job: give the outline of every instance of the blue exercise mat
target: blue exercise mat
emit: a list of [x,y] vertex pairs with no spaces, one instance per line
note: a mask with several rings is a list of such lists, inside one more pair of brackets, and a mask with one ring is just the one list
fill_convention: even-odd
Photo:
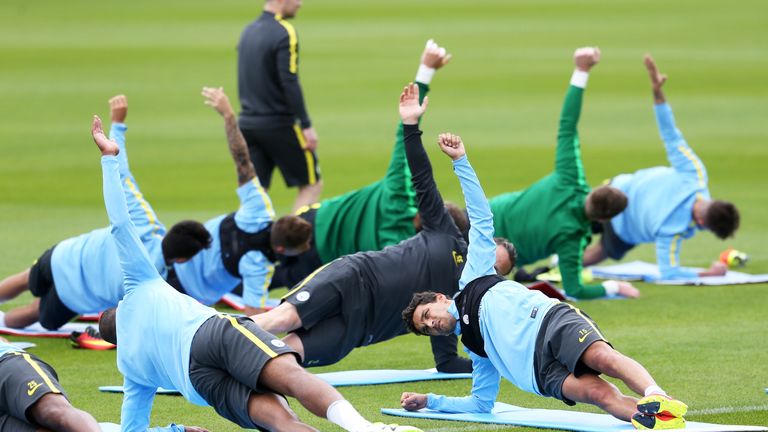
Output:
[[[102,392],[113,393],[124,393],[123,386],[100,386],[98,390]],[[157,389],[156,394],[165,395],[180,395],[180,392],[170,389],[166,389],[161,387]]]
[[[728,285],[762,283],[768,282],[768,274],[763,274],[753,275],[729,270],[724,276],[717,276],[697,277],[689,279],[677,280],[661,280],[657,265],[641,261],[630,262],[605,266],[597,266],[591,268],[593,275],[598,278],[607,279],[615,279],[633,281],[637,281],[644,280],[652,283],[664,285]],[[704,270],[702,269],[694,268],[694,270]]]
[[[416,412],[411,412],[400,409],[380,409],[383,414],[403,417],[499,424],[546,428],[585,432],[601,432],[632,431],[636,430],[631,424],[617,419],[607,414],[586,413],[573,411],[538,409],[529,409],[498,402],[494,406],[492,413],[446,413],[424,409]],[[701,432],[728,431],[768,431],[766,427],[730,425],[721,425],[693,422],[687,422],[686,428],[681,430]]]
[[438,372],[434,369],[428,369],[424,370],[361,370],[334,372],[315,374],[320,378],[326,381],[334,387],[372,385],[398,383],[420,381],[457,379],[471,379],[471,373],[446,373]]

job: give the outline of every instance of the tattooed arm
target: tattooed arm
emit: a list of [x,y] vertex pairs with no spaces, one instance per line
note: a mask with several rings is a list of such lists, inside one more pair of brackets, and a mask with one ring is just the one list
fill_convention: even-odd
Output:
[[256,177],[255,169],[249,157],[247,145],[245,140],[238,126],[236,117],[233,109],[226,95],[221,87],[217,88],[204,87],[202,93],[206,99],[204,103],[214,108],[224,118],[226,135],[230,152],[236,165],[238,177],[238,185],[241,186]]

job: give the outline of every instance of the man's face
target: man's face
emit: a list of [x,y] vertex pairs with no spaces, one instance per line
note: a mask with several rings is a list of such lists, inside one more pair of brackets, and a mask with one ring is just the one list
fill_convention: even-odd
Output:
[[415,308],[413,318],[414,327],[422,334],[433,336],[445,336],[453,333],[457,322],[455,318],[448,311],[448,307],[451,305],[452,301],[442,294],[438,294],[435,302],[420,305]]
[[297,256],[305,252],[310,249],[310,245],[311,239],[309,239],[302,245],[298,247],[294,248],[287,248],[283,246],[279,245],[272,245],[272,247],[275,252],[284,256]]
[[297,14],[298,10],[301,6],[301,0],[284,0],[282,9],[282,13],[281,15],[285,18],[292,18]]
[[494,267],[498,275],[502,276],[506,276],[511,272],[513,267],[509,254],[505,248],[500,245],[496,245],[496,263]]

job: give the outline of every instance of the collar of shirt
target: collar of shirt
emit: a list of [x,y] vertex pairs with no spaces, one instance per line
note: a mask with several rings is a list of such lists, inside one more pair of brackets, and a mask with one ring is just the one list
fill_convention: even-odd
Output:
[[456,324],[455,327],[454,332],[457,336],[461,334],[461,328],[459,320],[459,314],[456,305],[455,301],[453,301],[450,305],[447,310],[456,320]]

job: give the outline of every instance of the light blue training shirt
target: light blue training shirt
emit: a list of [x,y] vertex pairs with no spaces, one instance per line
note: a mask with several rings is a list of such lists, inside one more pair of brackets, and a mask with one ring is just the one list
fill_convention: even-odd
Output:
[[611,184],[624,192],[628,198],[628,207],[611,221],[612,227],[618,236],[627,243],[632,244],[655,242],[657,262],[662,279],[685,279],[699,276],[697,271],[680,266],[679,256],[681,240],[692,237],[701,227],[697,226],[692,215],[693,205],[697,199],[710,200],[707,172],[702,162],[689,146],[676,126],[671,107],[665,103],[655,105],[655,114],[661,136],[671,167],[656,167],[640,170],[632,174],[622,174],[614,177]]
[[[497,284],[488,290],[481,300],[479,318],[487,359],[467,350],[473,363],[473,383],[470,397],[451,397],[428,394],[427,408],[447,412],[491,412],[499,390],[500,375],[523,390],[541,395],[536,383],[534,365],[534,352],[536,339],[544,316],[557,301],[547,297],[540,292],[531,290],[515,282],[507,280]],[[496,246],[494,241],[493,214],[475,173],[465,156],[453,162],[454,170],[460,180],[470,221],[468,258],[459,283],[460,290],[473,280],[483,276],[495,274]],[[456,333],[460,334],[459,315],[453,302],[448,310],[457,318]]]
[[[241,257],[238,266],[242,280],[230,274],[224,266],[221,255],[220,232],[221,221],[228,215],[222,215],[206,222],[205,226],[212,238],[211,246],[201,251],[187,262],[174,264],[177,276],[186,293],[205,304],[214,304],[239,284],[243,282],[243,300],[246,305],[257,307],[264,307],[268,296],[267,292],[274,272],[274,265],[260,251],[249,251]],[[241,204],[235,215],[235,223],[241,229],[249,233],[255,233],[265,228],[274,219],[275,215],[271,201],[266,192],[260,184],[257,177],[236,189]]]
[[[108,228],[102,228],[60,242],[54,249],[51,260],[52,273],[57,293],[63,303],[71,310],[79,314],[100,312],[116,305],[123,296],[123,281],[115,244]],[[129,216],[135,227],[139,238],[147,251],[156,270],[166,272],[161,243],[166,230],[159,221],[153,209],[144,198],[129,168],[127,155],[125,134],[127,126],[121,123],[112,123],[109,137],[119,144],[120,152],[116,159],[118,165],[121,188],[119,193],[124,196],[127,203]]]
[[[119,303],[117,311],[117,367],[124,376],[124,394],[121,415],[122,432],[146,431],[150,424],[149,419],[156,388],[161,387],[176,389],[192,403],[207,406],[206,402],[195,390],[189,378],[190,349],[194,335],[206,320],[217,314],[216,310],[203,305],[190,297],[178,292],[164,281],[147,252],[130,216],[125,197],[121,190],[118,161],[116,157],[104,156],[102,162],[104,199],[111,226],[111,234],[116,245],[118,262],[124,282],[125,296]],[[183,427],[172,425],[166,428],[150,429],[156,431],[183,431]]]
[[20,349],[13,345],[12,344],[0,341],[0,357],[1,357],[8,353],[15,352],[22,352],[24,351]]

